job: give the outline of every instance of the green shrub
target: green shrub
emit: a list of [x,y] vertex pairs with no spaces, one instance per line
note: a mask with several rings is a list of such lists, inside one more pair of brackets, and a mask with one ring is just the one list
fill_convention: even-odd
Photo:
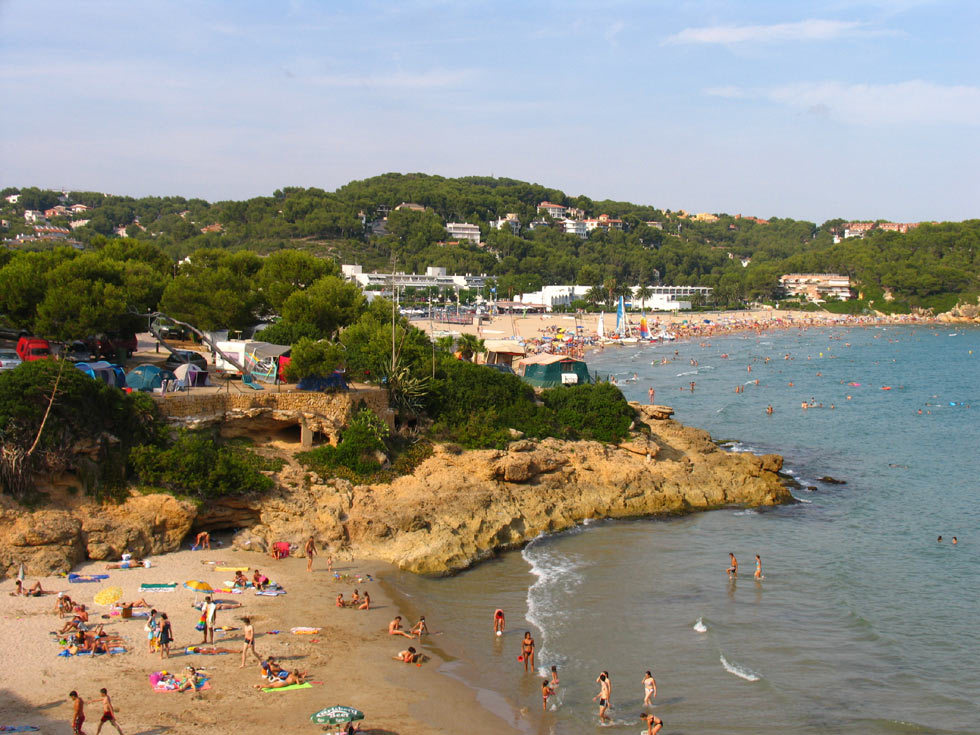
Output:
[[281,468],[281,461],[262,458],[245,448],[218,444],[213,433],[181,430],[172,444],[167,447],[148,445],[135,448],[130,457],[133,468],[141,483],[162,488],[175,494],[203,499],[234,495],[245,495],[265,492],[272,489],[275,481],[261,473],[263,469]]
[[337,446],[324,446],[297,455],[297,459],[306,467],[320,474],[329,475],[345,470],[358,480],[363,477],[368,477],[380,470],[381,466],[376,457],[376,453],[385,451],[386,447],[384,440],[388,435],[388,426],[371,411],[365,408],[358,412],[344,431]]
[[608,383],[588,384],[556,387],[542,392],[541,398],[545,405],[553,414],[563,436],[567,438],[581,438],[609,442],[619,441],[627,436],[635,414],[618,388]]

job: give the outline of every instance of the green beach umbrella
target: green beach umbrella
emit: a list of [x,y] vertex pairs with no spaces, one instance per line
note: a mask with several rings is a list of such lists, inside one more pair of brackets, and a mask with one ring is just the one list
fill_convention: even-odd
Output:
[[311,721],[317,724],[321,724],[336,725],[364,719],[364,714],[358,709],[346,706],[338,705],[325,708],[311,715]]

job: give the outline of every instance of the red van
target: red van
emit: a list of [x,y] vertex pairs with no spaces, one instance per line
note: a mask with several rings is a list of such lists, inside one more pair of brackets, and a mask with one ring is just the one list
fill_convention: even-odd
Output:
[[18,355],[24,362],[42,359],[50,359],[52,355],[49,342],[41,338],[24,336],[20,338],[17,344],[16,350]]

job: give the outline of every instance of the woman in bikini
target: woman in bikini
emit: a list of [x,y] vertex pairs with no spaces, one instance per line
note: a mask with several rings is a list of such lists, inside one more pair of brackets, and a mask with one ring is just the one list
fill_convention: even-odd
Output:
[[535,643],[529,631],[526,631],[522,640],[521,645],[522,654],[521,658],[523,661],[525,672],[534,670],[534,657]]
[[161,613],[160,618],[159,638],[160,654],[160,659],[169,658],[170,650],[170,643],[173,641],[171,624],[166,613]]
[[643,706],[651,706],[650,698],[657,696],[656,682],[650,670],[646,671],[646,672],[642,682],[644,689],[644,695]]

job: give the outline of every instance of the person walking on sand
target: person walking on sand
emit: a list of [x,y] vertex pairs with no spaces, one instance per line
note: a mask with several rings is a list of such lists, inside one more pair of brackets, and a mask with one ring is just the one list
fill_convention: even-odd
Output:
[[317,555],[316,545],[313,536],[311,535],[306,543],[304,551],[307,558],[307,571],[312,572],[313,557]]
[[609,702],[610,690],[609,681],[604,673],[599,676],[597,680],[600,686],[600,691],[593,699],[593,701],[598,700],[599,709],[598,712],[600,723],[605,723],[609,719],[606,714]]
[[503,611],[501,608],[497,608],[494,612],[493,617],[493,628],[496,635],[499,636],[503,633],[505,626],[505,616]]
[[657,691],[656,682],[650,670],[647,670],[642,681],[644,692],[643,706],[648,706],[652,705],[650,699],[657,696]]
[[122,731],[117,722],[115,716],[115,712],[109,695],[106,688],[101,688],[100,693],[102,696],[102,701],[103,711],[100,722],[97,728],[96,735],[99,735],[104,724],[108,722],[116,729],[119,735],[123,735]]
[[247,653],[250,651],[261,664],[262,660],[256,651],[254,644],[254,639],[255,635],[253,626],[250,617],[246,616],[241,619],[245,623],[244,634],[244,639],[240,669],[245,667]]
[[210,638],[210,642],[214,647],[214,632],[215,626],[217,605],[213,602],[211,596],[205,597],[205,604],[203,609],[204,615],[204,637],[201,644],[207,644]]
[[523,661],[525,672],[534,670],[534,659],[535,643],[529,631],[526,631],[521,643],[521,655],[518,660]]
[[736,558],[733,553],[729,552],[730,560],[730,565],[727,571],[729,578],[733,579],[737,577],[738,569],[738,564]]
[[754,577],[756,580],[760,580],[763,578],[762,574],[761,559],[759,554],[755,555],[756,564],[756,568],[754,573]]
[[73,690],[69,694],[70,699],[72,700],[73,706],[72,729],[73,735],[85,735],[81,728],[85,720],[84,711],[84,701],[79,696],[77,692]]

